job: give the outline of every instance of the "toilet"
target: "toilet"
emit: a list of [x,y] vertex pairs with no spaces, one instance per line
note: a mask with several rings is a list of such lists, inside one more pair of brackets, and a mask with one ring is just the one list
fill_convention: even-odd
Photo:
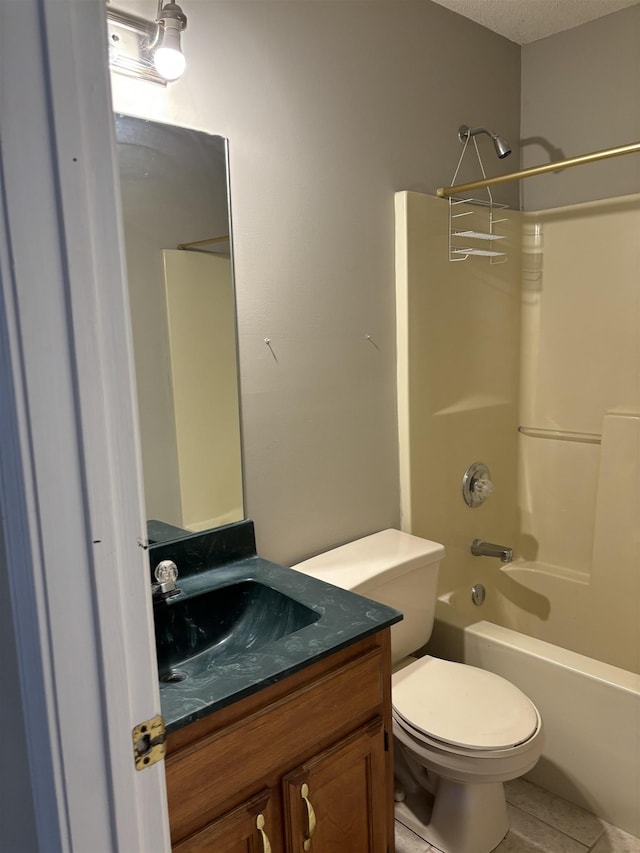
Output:
[[426,644],[432,632],[435,610],[438,568],[445,554],[443,545],[389,528],[299,563],[292,568],[402,611],[405,619],[391,628],[393,729],[395,750],[396,818],[443,853],[488,853],[500,843],[509,829],[503,782],[519,777],[533,768],[541,754],[543,742],[543,722],[535,706],[519,689],[498,675],[475,667],[426,656],[416,658],[414,653]]

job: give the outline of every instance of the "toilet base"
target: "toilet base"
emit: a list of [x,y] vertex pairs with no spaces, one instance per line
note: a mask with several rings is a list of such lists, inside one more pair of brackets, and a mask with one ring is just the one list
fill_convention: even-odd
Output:
[[397,820],[443,853],[489,853],[497,847],[506,835],[509,825],[503,783],[486,783],[464,784],[440,778],[436,797],[432,798],[425,790],[408,792],[404,801],[395,804],[395,815]]

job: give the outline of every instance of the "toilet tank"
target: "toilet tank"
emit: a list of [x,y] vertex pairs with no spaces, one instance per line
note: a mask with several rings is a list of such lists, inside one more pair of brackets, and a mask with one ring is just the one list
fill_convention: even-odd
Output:
[[404,615],[404,620],[391,627],[392,659],[394,663],[417,650],[427,642],[431,634],[434,619],[439,562],[445,555],[444,545],[393,529],[388,529],[333,549],[293,566],[297,570],[400,610]]

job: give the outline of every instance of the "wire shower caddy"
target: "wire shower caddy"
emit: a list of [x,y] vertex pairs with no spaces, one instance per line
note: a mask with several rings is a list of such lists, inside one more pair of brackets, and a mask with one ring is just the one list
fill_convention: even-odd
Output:
[[[490,187],[486,187],[487,198],[455,197],[448,197],[449,207],[448,249],[450,262],[465,261],[471,256],[489,257],[489,264],[503,263],[508,260],[507,252],[503,251],[500,242],[508,236],[502,232],[500,227],[510,220],[502,214],[509,206],[494,202]],[[467,137],[451,182],[454,186],[469,143],[469,137]],[[483,179],[486,180],[486,175],[475,137],[471,137]],[[467,223],[471,224],[469,228],[463,227]],[[464,217],[472,217],[463,222]]]

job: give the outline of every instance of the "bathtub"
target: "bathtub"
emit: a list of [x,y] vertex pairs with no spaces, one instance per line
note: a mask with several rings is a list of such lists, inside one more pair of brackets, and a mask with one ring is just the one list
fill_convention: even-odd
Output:
[[484,616],[491,614],[491,590],[487,596],[487,606],[476,607],[471,603],[471,583],[468,588],[449,593],[438,598],[433,633],[426,650],[429,654],[470,664],[499,674],[516,685],[531,698],[541,712],[545,728],[545,747],[540,761],[526,778],[636,836],[640,836],[640,675],[488,621]]

